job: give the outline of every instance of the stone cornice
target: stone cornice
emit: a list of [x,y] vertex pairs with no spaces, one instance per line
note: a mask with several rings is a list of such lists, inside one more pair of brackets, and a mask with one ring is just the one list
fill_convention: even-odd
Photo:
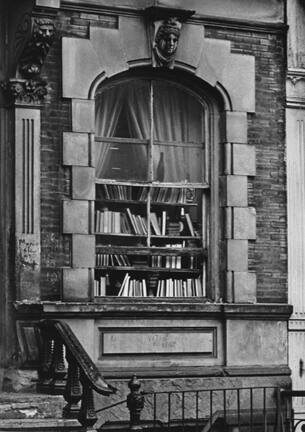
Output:
[[236,319],[245,320],[279,320],[287,321],[292,313],[292,306],[284,304],[232,304],[210,303],[205,302],[201,299],[158,299],[142,298],[122,299],[109,297],[107,298],[102,298],[100,303],[60,302],[40,302],[36,303],[22,302],[15,302],[15,308],[18,316],[24,318],[29,317],[39,319],[43,317],[54,318],[63,318],[74,317],[85,318],[124,317],[166,318],[171,319],[174,317],[226,320]]

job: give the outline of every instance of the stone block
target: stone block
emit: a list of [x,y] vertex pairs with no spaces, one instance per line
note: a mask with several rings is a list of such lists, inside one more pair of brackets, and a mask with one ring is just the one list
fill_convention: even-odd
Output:
[[84,200],[69,200],[63,201],[63,233],[66,234],[89,234],[89,202]]
[[134,17],[120,16],[120,32],[122,44],[126,58],[126,61],[129,62],[135,61],[140,62],[140,61],[151,57],[151,54],[147,38],[146,37],[140,38],[139,37],[140,34],[146,35],[145,21],[143,17]]
[[95,50],[90,40],[79,38],[63,37],[62,42],[62,87],[63,97],[70,98],[74,98],[87,99],[89,95],[89,89],[94,79],[103,72],[102,66]]
[[233,175],[240,175],[255,176],[256,172],[256,159],[255,146],[243,144],[233,144]]
[[85,132],[89,133],[95,131],[95,100],[90,100],[72,99],[72,128],[73,132]]
[[81,269],[75,268],[63,268],[62,289],[62,301],[89,301],[91,298],[91,282],[90,271],[85,268]]
[[[188,65],[195,69],[198,67],[201,57],[201,53],[203,48],[204,36],[204,29],[202,26],[187,24],[183,26],[180,38],[176,55],[176,62],[181,61],[183,64]],[[189,42],[192,41],[192,44]]]
[[256,239],[256,212],[254,208],[241,208],[237,207],[233,209],[233,239],[243,239],[245,240],[250,239]]
[[[105,71],[106,76],[110,77],[129,69],[129,67],[123,45],[123,40],[124,36],[120,30],[116,29],[96,27],[91,26],[90,29],[90,39],[99,60],[101,64],[99,75],[103,71]],[[137,45],[142,45],[141,39],[144,39],[144,34],[140,39],[137,33]],[[136,35],[134,32],[133,39]]]
[[72,199],[78,199],[95,200],[95,169],[88,167],[82,167],[72,166]]
[[255,57],[250,55],[234,54],[231,53],[226,64],[226,67],[223,72],[223,80],[221,83],[226,90],[230,97],[233,110],[236,111],[255,112]]
[[234,240],[230,239],[232,240],[227,240],[227,271],[233,271],[242,272],[248,270],[248,240]]
[[234,303],[256,303],[256,275],[253,271],[252,273],[248,272],[234,272]]
[[287,365],[287,351],[288,347],[287,338],[287,321],[270,321],[267,317],[263,320],[232,319],[227,321],[227,366],[243,366],[260,365],[262,366]]
[[223,122],[222,135],[222,142],[241,143],[247,143],[247,112],[225,111],[222,115]]
[[77,166],[89,166],[89,136],[87,133],[65,132],[63,134],[63,164],[68,166],[72,165]]
[[247,207],[248,203],[247,176],[240,176],[230,175],[226,176],[224,180],[226,184],[226,188],[225,205],[235,207]]
[[83,235],[74,234],[72,237],[72,268],[94,268],[95,264],[95,235]]

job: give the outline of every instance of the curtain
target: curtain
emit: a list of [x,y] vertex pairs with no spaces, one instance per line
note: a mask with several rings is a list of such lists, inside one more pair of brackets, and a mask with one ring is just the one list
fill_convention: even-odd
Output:
[[[96,118],[95,122],[96,126],[96,136],[105,138],[114,136],[115,132],[123,106],[124,98],[124,88],[121,86],[116,86],[104,91],[96,96]],[[111,144],[99,142],[98,146],[96,146],[96,177],[103,177],[103,174],[109,162],[109,151]]]
[[[154,180],[170,182],[193,181],[201,181],[202,160],[201,159],[202,151],[191,147],[187,143],[201,143],[203,138],[203,109],[200,103],[192,96],[176,86],[167,82],[153,81],[154,101],[154,140],[168,142],[164,145],[154,144],[153,149],[153,162]],[[150,82],[146,80],[135,80],[105,90],[96,96],[96,135],[104,138],[118,136],[148,140],[150,136]],[[120,145],[120,154],[116,153],[115,164],[121,166],[121,171],[127,179],[147,179],[148,167],[147,144],[131,144],[127,142]],[[111,144],[101,143],[97,146],[97,163],[96,173],[97,177],[103,177],[114,161],[112,159]],[[186,146],[170,144],[175,143],[186,143]]]
[[153,154],[154,176],[156,180],[169,182],[184,181],[198,181],[202,163],[201,158],[187,146],[187,143],[201,143],[203,138],[202,135],[202,114],[203,110],[201,104],[189,94],[173,85],[156,81],[154,84],[154,139],[158,141],[185,143],[186,147],[176,145],[161,145],[155,144],[153,150]]

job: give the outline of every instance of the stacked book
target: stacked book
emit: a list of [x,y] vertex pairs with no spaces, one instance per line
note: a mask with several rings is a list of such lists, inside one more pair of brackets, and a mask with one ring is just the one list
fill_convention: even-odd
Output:
[[119,254],[104,254],[96,252],[96,266],[126,266],[131,266],[130,260],[129,259],[127,255]]
[[147,226],[147,219],[139,214],[133,214],[128,207],[125,213],[110,210],[106,209],[96,211],[95,226],[95,233],[106,233],[119,234],[121,233],[147,235],[148,231]]
[[142,280],[131,278],[130,274],[128,273],[127,272],[122,283],[118,296],[128,297],[132,297],[136,296],[145,297],[147,296],[147,289],[146,280],[144,279],[140,279]]
[[199,278],[176,279],[171,278],[159,280],[157,288],[156,296],[159,297],[200,297],[205,295],[201,279]]

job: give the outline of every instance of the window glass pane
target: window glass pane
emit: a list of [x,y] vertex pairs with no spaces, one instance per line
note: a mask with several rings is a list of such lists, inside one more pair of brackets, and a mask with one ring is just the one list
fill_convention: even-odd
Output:
[[203,153],[201,147],[183,145],[158,144],[154,144],[154,180],[162,182],[194,182],[198,183],[202,182],[203,176],[203,159],[202,161]]
[[[204,139],[203,120],[204,113],[202,105],[191,95],[180,88],[168,82],[154,81],[154,135],[155,143],[153,151],[153,162],[154,180],[165,181],[191,181],[202,182],[203,147],[202,144]],[[157,141],[166,141],[176,144],[164,146],[160,145]],[[194,148],[193,143],[200,145]]]
[[97,157],[96,176],[98,178],[107,178],[117,180],[127,180],[142,181],[147,180],[147,164],[148,166],[147,157],[147,144],[135,144],[112,142],[96,142]]
[[150,115],[149,90],[150,86],[148,81],[140,80],[126,82],[104,90],[97,94],[96,99],[96,135],[100,137],[118,137],[129,138],[148,139],[150,135]]

